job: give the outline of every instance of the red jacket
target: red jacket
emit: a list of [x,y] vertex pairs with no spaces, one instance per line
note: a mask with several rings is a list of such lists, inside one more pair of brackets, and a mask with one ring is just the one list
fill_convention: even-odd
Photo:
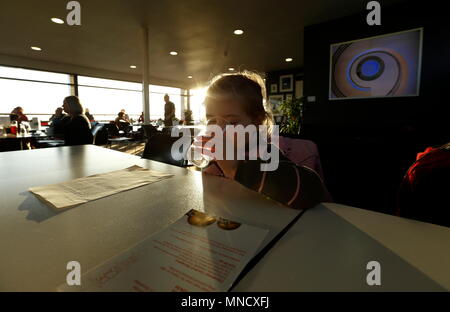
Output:
[[398,202],[397,215],[405,217],[442,225],[450,226],[450,200],[449,196],[450,188],[450,144],[445,146],[436,148],[430,147],[423,152],[417,154],[417,160],[408,170],[401,184],[398,196]]

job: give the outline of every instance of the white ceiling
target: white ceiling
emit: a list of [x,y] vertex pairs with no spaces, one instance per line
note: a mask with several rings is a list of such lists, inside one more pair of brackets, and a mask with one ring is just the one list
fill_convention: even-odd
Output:
[[[142,67],[142,24],[149,28],[150,50],[149,68],[151,76],[185,85],[193,83],[202,83],[218,73],[225,71],[229,68],[257,70],[262,72],[303,66],[303,27],[364,11],[367,1],[357,0],[288,0],[284,1],[260,0],[80,0],[82,9],[81,26],[58,25],[51,22],[50,17],[59,17],[65,20],[68,12],[66,8],[67,0],[16,0],[12,1],[0,0],[0,64],[3,56],[17,56],[32,59],[128,74],[139,79]],[[243,29],[245,34],[237,37],[232,33],[236,29]],[[29,46],[38,46],[42,48],[40,52],[32,51]],[[294,61],[288,64],[284,61],[286,57],[293,57]],[[170,56],[169,51],[178,51],[178,56]],[[134,71],[128,67],[132,64],[139,66]],[[191,80],[187,79],[188,74],[195,77]],[[401,1],[390,0],[389,3]]]

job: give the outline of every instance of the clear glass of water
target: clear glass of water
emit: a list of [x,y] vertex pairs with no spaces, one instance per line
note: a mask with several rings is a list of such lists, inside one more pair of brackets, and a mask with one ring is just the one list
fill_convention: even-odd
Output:
[[217,117],[207,121],[206,126],[194,137],[194,141],[187,152],[187,159],[194,165],[199,169],[203,169],[209,166],[209,164],[215,159],[211,155],[214,151],[210,147],[204,146],[208,141],[214,137],[214,133],[218,126],[224,131],[226,127],[230,123],[225,119]]

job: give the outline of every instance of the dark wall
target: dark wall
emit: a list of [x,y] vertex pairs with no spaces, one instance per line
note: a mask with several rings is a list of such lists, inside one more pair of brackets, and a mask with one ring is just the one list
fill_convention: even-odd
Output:
[[[302,90],[297,91],[296,81],[303,81],[303,68],[292,68],[290,69],[282,70],[267,72],[265,76],[266,82],[265,81],[268,99],[271,104],[271,108],[274,115],[274,120],[276,124],[280,124],[282,122],[283,118],[281,113],[278,109],[278,105],[272,102],[271,97],[274,96],[284,101],[289,99],[289,95],[292,99],[296,98],[298,92],[300,97],[303,93]],[[288,75],[292,76],[292,91],[281,91],[280,86],[280,76]],[[276,92],[273,91],[271,87],[272,85],[276,85]]]
[[[299,80],[303,80],[303,69],[301,68],[293,68],[295,69],[291,69],[275,71],[267,72],[266,75],[266,87],[267,93],[270,97],[270,95],[274,95],[283,94],[285,97],[288,93],[295,97],[295,82]],[[284,76],[282,75],[293,75],[293,91],[291,92],[281,92],[280,89],[280,76]],[[271,92],[271,86],[272,84],[276,84],[278,89],[277,92]]]
[[[448,117],[450,110],[449,88],[450,84],[450,28],[446,21],[449,17],[439,16],[444,11],[430,2],[417,3],[409,1],[405,4],[392,7],[384,7],[381,0],[382,8],[382,26],[368,26],[366,22],[367,11],[362,10],[361,14],[322,24],[305,27],[305,38],[304,95],[317,97],[315,102],[304,104],[303,136],[313,140],[318,144],[325,172],[325,178],[332,194],[337,202],[374,210],[391,213],[395,209],[396,192],[403,175],[415,158],[416,154],[428,146],[450,142]],[[411,29],[424,27],[420,96],[415,97],[381,98],[328,101],[330,57],[330,44]]]

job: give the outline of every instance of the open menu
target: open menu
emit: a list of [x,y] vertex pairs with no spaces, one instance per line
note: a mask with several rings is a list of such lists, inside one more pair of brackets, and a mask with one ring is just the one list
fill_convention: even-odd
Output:
[[140,292],[163,291],[190,291],[194,292],[211,291],[227,291],[245,266],[255,254],[258,248],[267,234],[268,230],[214,216],[195,210],[191,210],[179,220],[157,233],[145,239],[133,247],[114,257],[97,267],[81,275],[81,286],[69,286],[65,284],[58,287],[58,291],[136,291]]

